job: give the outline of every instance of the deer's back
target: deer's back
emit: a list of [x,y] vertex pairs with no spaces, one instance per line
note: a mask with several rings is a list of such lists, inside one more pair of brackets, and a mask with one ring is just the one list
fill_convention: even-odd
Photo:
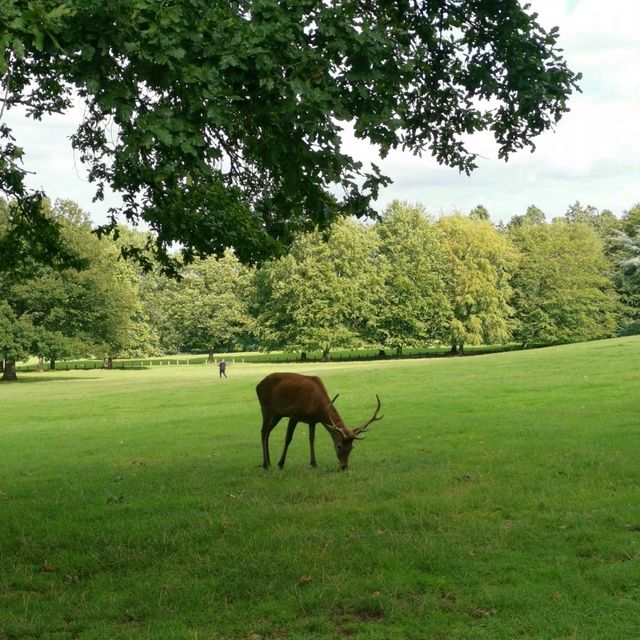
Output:
[[255,388],[263,411],[271,414],[290,417],[296,417],[301,419],[314,418],[322,414],[329,402],[326,390],[320,378],[313,376],[308,376],[292,373],[273,373],[264,378]]

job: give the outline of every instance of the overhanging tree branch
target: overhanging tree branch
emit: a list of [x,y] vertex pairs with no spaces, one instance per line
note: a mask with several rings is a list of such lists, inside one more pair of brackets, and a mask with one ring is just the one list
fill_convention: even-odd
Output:
[[[431,154],[441,163],[464,172],[472,172],[477,157],[466,147],[469,133],[491,130],[503,159],[520,148],[533,148],[535,136],[554,125],[567,109],[567,99],[578,86],[579,75],[568,69],[557,47],[558,30],[544,31],[532,13],[515,0],[457,0],[401,2],[347,0],[337,3],[299,2],[285,6],[276,0],[166,2],[125,0],[113,3],[90,0],[67,7],[48,0],[36,4],[15,0],[3,10],[7,48],[1,72],[11,63],[11,81],[3,81],[8,107],[28,100],[32,117],[67,109],[72,90],[88,102],[88,115],[72,139],[101,198],[107,185],[122,196],[124,205],[108,226],[114,228],[122,214],[130,222],[145,221],[158,235],[157,254],[166,254],[172,243],[180,243],[189,255],[221,254],[230,245],[244,262],[254,262],[284,252],[296,232],[327,226],[339,216],[374,216],[373,201],[388,179],[377,170],[369,170],[340,149],[340,126],[351,122],[356,136],[374,143],[382,156],[396,148]],[[117,139],[111,141],[103,129],[110,120],[118,129]],[[21,181],[4,191],[10,197],[20,198]]]

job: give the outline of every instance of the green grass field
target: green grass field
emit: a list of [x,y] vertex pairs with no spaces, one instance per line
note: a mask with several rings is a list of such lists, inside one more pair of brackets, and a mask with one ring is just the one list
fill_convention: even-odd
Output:
[[[274,365],[238,363],[229,368],[229,379],[220,381],[214,366],[152,368],[148,370],[22,373],[18,383],[0,385],[0,639],[399,639],[627,639],[640,637],[640,337],[473,358],[286,366],[290,370],[321,375],[348,425],[361,423],[372,414],[378,392],[384,416],[354,448],[348,473],[340,473],[328,434],[317,431],[318,469],[310,469],[306,425],[299,425],[283,471],[261,469],[260,414],[254,386]],[[285,421],[271,434],[272,460],[281,454]]]

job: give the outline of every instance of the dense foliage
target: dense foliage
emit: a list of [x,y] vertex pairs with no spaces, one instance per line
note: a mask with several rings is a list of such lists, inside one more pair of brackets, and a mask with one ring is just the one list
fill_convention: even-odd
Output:
[[613,264],[613,276],[618,294],[627,311],[621,332],[631,334],[640,332],[640,203],[625,213],[622,229],[615,229],[610,237],[609,246],[610,253]]
[[509,322],[512,312],[508,303],[511,293],[509,279],[515,268],[515,252],[506,237],[495,229],[489,221],[457,215],[440,218],[439,225],[444,233],[443,244],[447,258],[448,270],[446,281],[453,318],[449,324],[449,341],[453,353],[462,353],[465,344],[500,343],[508,341],[511,336]]
[[[108,358],[122,353],[133,337],[128,331],[135,306],[135,291],[130,278],[132,267],[118,258],[116,247],[105,239],[99,240],[91,231],[88,217],[72,202],[60,201],[51,206],[45,201],[42,216],[56,221],[66,248],[81,259],[81,265],[55,269],[32,259],[23,262],[19,271],[13,269],[0,271],[0,359],[4,364],[4,379],[13,379],[16,360],[32,355],[48,360],[52,369],[59,358],[83,355],[92,355]],[[11,213],[14,206],[0,201],[0,238],[11,234],[13,220]]]
[[[459,213],[434,219],[420,206],[394,201],[373,226],[346,219],[334,224],[326,237],[316,231],[298,235],[289,254],[253,269],[242,264],[231,249],[219,258],[199,258],[182,267],[178,281],[163,275],[160,263],[150,272],[120,257],[118,245],[108,238],[98,239],[91,233],[87,215],[71,202],[55,202],[42,212],[59,224],[69,250],[82,258],[82,265],[55,269],[31,259],[21,270],[0,271],[0,356],[6,380],[14,375],[15,363],[32,355],[54,367],[57,359],[90,356],[110,362],[113,357],[134,357],[189,351],[215,353],[250,349],[322,352],[327,359],[335,349],[367,347],[399,354],[405,349],[437,344],[450,346],[452,353],[461,353],[466,345],[517,342],[523,346],[574,342],[637,332],[640,324],[640,281],[638,277],[638,204],[619,218],[576,203],[565,216],[546,222],[546,215],[534,206],[505,225],[493,226],[479,205],[467,217]],[[144,251],[148,235],[122,227],[119,241]],[[11,232],[13,205],[0,200],[0,240]]]
[[610,336],[615,332],[619,304],[607,273],[609,266],[605,257],[603,245],[593,228],[585,223],[570,224],[562,219],[549,224],[522,224],[509,234],[520,253],[520,266],[512,281],[516,322],[513,333],[522,344],[541,343],[574,342]]
[[400,202],[393,202],[375,229],[379,238],[379,251],[384,263],[384,286],[382,295],[376,293],[377,301],[375,319],[371,322],[372,330],[367,335],[369,341],[382,347],[389,347],[399,354],[404,347],[448,339],[447,331],[452,317],[452,311],[447,292],[447,257],[444,250],[442,232],[421,206],[409,206]]
[[[376,145],[382,157],[396,147],[433,155],[441,163],[469,172],[475,167],[475,154],[466,147],[469,134],[487,130],[497,140],[501,158],[534,144],[533,139],[560,119],[580,77],[568,69],[557,45],[558,29],[544,30],[529,7],[514,0],[453,0],[401,2],[345,0],[338,2],[259,0],[192,0],[188,2],[149,0],[6,0],[0,4],[0,73],[4,110],[21,105],[32,118],[67,110],[79,96],[86,105],[84,119],[72,139],[100,199],[108,188],[122,196],[122,211],[112,210],[111,229],[122,213],[128,222],[146,221],[158,256],[166,262],[166,248],[179,241],[187,258],[213,253],[219,256],[230,246],[241,261],[251,262],[283,252],[299,232],[328,227],[339,215],[374,216],[371,203],[387,180],[374,164],[366,167],[343,151],[339,134],[347,127]],[[56,222],[40,214],[39,195],[25,188],[22,150],[6,124],[0,124],[0,191],[18,203],[20,213],[7,244],[13,251],[0,253],[6,259],[26,254],[25,238],[42,253],[58,248]]]
[[350,221],[342,221],[336,225],[327,243],[315,232],[301,236],[294,245],[290,254],[265,267],[259,276],[258,327],[263,346],[267,348],[287,348],[301,351],[320,350],[327,356],[331,348],[359,346],[368,327],[376,322],[376,304],[383,282],[376,236],[372,230]]

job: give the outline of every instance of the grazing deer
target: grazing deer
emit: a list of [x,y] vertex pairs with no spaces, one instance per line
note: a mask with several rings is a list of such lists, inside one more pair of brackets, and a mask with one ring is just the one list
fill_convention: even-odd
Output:
[[262,430],[263,466],[266,470],[270,465],[269,446],[269,434],[283,417],[289,418],[284,448],[278,464],[279,468],[283,468],[288,448],[298,421],[309,424],[310,460],[311,466],[316,467],[314,444],[316,423],[320,423],[327,429],[333,440],[341,470],[346,470],[348,466],[348,459],[354,443],[372,422],[382,419],[378,414],[381,406],[380,400],[376,394],[377,407],[371,419],[362,426],[352,430],[347,427],[333,404],[336,398],[330,399],[323,383],[319,377],[302,375],[294,373],[272,373],[266,377],[257,385],[256,390],[261,407],[263,418]]

